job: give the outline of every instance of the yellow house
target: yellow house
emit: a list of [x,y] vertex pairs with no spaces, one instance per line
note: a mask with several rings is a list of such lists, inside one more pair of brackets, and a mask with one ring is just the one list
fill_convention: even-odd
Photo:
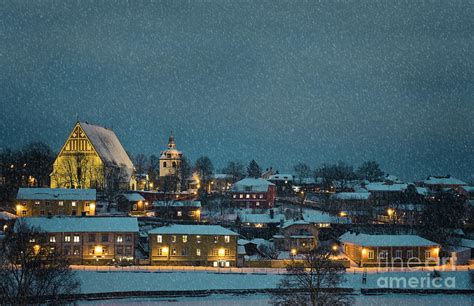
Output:
[[91,215],[95,215],[96,189],[67,189],[57,188],[53,189],[49,188],[19,188],[16,199],[16,214],[21,217],[51,216],[56,215],[67,215],[71,216]]
[[181,265],[202,266],[225,267],[231,267],[236,266],[237,254],[237,244],[238,234],[232,231],[217,225],[194,225],[172,224],[170,225],[156,228],[148,232],[149,238],[149,256],[151,265]]
[[134,169],[132,162],[115,134],[112,130],[85,122],[77,122],[53,164],[53,170],[51,174],[51,188],[103,188],[108,184],[117,184],[130,186]]

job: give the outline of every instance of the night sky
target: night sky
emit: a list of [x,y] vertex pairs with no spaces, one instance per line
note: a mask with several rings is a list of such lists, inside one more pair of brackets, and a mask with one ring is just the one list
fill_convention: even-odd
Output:
[[465,180],[474,180],[474,1],[310,1],[166,1],[149,3],[144,1],[2,1],[0,11],[0,147],[18,148],[31,141],[44,141],[58,151],[77,119],[113,128],[127,151],[132,153],[157,154],[165,148],[170,130],[175,133],[178,148],[193,160],[202,155],[208,155],[219,169],[229,160],[240,160],[246,163],[254,157],[263,168],[270,166],[288,172],[296,162],[306,162],[313,167],[341,160],[356,166],[366,160],[377,160],[385,171],[410,180],[433,174],[451,174]]

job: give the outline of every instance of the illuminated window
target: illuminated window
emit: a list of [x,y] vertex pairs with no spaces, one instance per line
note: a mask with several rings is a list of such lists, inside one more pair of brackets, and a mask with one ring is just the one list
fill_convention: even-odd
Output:
[[49,238],[49,242],[54,243],[56,242],[56,237],[54,236],[50,236]]
[[196,241],[197,243],[201,243],[201,236],[199,235],[196,236]]
[[250,194],[246,194],[246,198],[249,199],[250,198]]
[[79,243],[80,241],[80,236],[76,236],[76,234],[73,238],[74,243]]
[[176,249],[177,248],[173,248],[172,251],[172,255],[176,255],[177,254]]
[[35,201],[35,205],[40,205],[40,201]]
[[63,206],[64,204],[64,202],[63,201],[59,201],[58,204],[59,206]]
[[176,235],[172,235],[172,242],[176,242]]
[[235,193],[233,196],[234,200],[237,196]]
[[240,198],[242,199],[243,198],[243,194],[240,194],[239,197]]
[[374,257],[374,251],[368,251],[368,259],[374,259],[375,255]]
[[64,241],[67,242],[71,242],[71,236],[70,235],[66,235],[64,238]]
[[429,250],[425,250],[425,258],[431,258],[431,252]]
[[182,211],[177,211],[177,216],[180,217],[182,216]]
[[382,250],[379,254],[379,258],[382,259],[387,259],[388,257],[388,252],[386,250]]
[[118,237],[117,235],[117,241],[118,243],[122,243],[123,242],[123,238],[120,234]]
[[183,235],[182,238],[183,243],[186,243],[188,239],[188,236],[187,235]]
[[214,243],[217,243],[218,241],[218,236],[214,236]]
[[74,200],[72,203],[71,201],[71,206],[74,207],[76,207],[76,203]]
[[230,254],[230,249],[225,249],[225,256],[229,256]]
[[230,236],[224,236],[225,243],[229,243],[230,241]]
[[157,243],[162,243],[162,235],[157,235]]
[[260,199],[263,199],[264,197],[263,193],[262,195],[261,193],[259,196]]
[[196,249],[196,254],[197,256],[201,256],[201,250],[200,249]]

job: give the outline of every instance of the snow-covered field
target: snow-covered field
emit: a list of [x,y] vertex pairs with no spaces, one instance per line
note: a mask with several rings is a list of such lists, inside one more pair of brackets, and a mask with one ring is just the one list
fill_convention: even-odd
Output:
[[[142,306],[153,305],[170,305],[179,306],[190,305],[194,306],[215,305],[246,306],[250,305],[254,306],[268,306],[270,298],[268,295],[260,294],[239,296],[231,295],[213,295],[205,297],[188,297],[168,299],[150,298],[112,300],[96,301],[79,301],[78,305],[109,305],[112,303],[115,305],[138,305]],[[428,295],[422,295],[389,294],[385,295],[361,295],[355,296],[355,306],[372,305],[377,306],[382,305],[419,306],[430,305],[428,306],[443,305],[470,306],[474,304],[473,296],[465,295],[446,295],[442,294]]]
[[[275,288],[282,276],[277,274],[245,274],[202,272],[160,272],[156,271],[128,272],[119,271],[113,272],[76,271],[82,283],[82,293],[89,293],[139,291],[174,291],[191,290],[224,289],[264,289]],[[346,274],[347,282],[342,286],[356,289],[367,288],[380,288],[381,284],[392,284],[388,287],[402,287],[403,282],[408,283],[409,279],[414,279],[418,282],[418,286],[410,286],[405,288],[418,289],[435,289],[429,272],[387,272],[376,274],[368,274],[366,283],[362,284],[362,274]],[[435,283],[444,289],[469,289],[471,286],[468,272],[442,272],[440,281]],[[424,283],[420,284],[421,278],[425,279]],[[426,280],[430,280],[429,286]],[[446,282],[449,278],[450,282]]]

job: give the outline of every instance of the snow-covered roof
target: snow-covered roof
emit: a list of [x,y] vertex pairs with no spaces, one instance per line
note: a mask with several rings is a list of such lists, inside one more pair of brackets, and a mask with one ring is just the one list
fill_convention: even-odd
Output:
[[146,201],[145,200],[145,199],[141,194],[137,193],[124,193],[123,195],[126,200],[130,202]]
[[368,200],[370,196],[370,193],[368,192],[339,192],[341,193],[336,193],[331,196],[331,199],[334,200]]
[[417,235],[372,235],[359,233],[359,234],[347,232],[341,236],[340,236],[339,240],[344,243],[351,243],[363,246],[371,246],[392,247],[415,246],[438,246],[438,244],[423,238]]
[[38,228],[46,232],[63,232],[68,233],[91,232],[134,232],[138,233],[139,231],[137,218],[129,217],[69,217],[57,216],[55,217],[42,217],[22,218],[19,222],[23,222],[32,227]]
[[17,218],[17,216],[11,213],[4,211],[0,211],[0,220],[13,220]]
[[153,204],[153,206],[158,207],[193,207],[200,208],[201,206],[201,202],[199,201],[154,201]]
[[285,218],[283,214],[275,214],[273,218],[270,218],[270,214],[268,213],[264,213],[266,214],[240,214],[239,217],[242,223],[259,223],[266,224],[273,223],[277,224],[281,222],[279,221]]
[[470,193],[474,193],[474,186],[462,186],[461,188],[465,190],[466,192]]
[[465,247],[474,248],[474,240],[467,239],[461,238],[459,241],[459,245]]
[[274,184],[264,179],[258,178],[245,178],[235,183],[232,187],[231,191],[238,192],[267,192],[269,187],[270,186],[274,186]]
[[211,177],[214,179],[231,179],[232,177],[233,176],[228,174],[224,174],[218,173],[220,174],[213,174]]
[[237,248],[237,254],[240,255],[246,255],[246,253],[245,246],[241,245],[238,245]]
[[425,196],[429,194],[429,190],[427,188],[423,187],[416,187],[416,192],[421,195]]
[[403,183],[397,176],[389,174],[386,174],[384,177],[384,178],[386,181],[390,181],[396,183]]
[[375,183],[371,183],[366,186],[366,188],[369,192],[376,191],[396,192],[400,192],[406,190],[408,185],[406,184],[388,184],[377,182]]
[[295,177],[291,174],[274,174],[269,177],[268,180],[281,181],[292,181],[294,178]]
[[294,225],[309,225],[309,223],[307,221],[303,220],[289,220],[284,222],[283,226],[280,227],[283,228],[287,228]]
[[75,201],[73,200],[96,201],[96,189],[77,189],[55,188],[19,188],[17,195],[17,200],[66,200],[66,201],[70,200]]
[[159,227],[149,231],[148,234],[170,234],[187,235],[185,234],[192,235],[231,235],[238,236],[238,234],[232,231],[221,226],[215,225],[188,225],[176,224],[172,224],[168,226]]
[[304,221],[314,224],[325,224],[346,223],[348,219],[347,218],[343,218],[343,220],[335,216],[325,213],[321,211],[311,210],[306,210],[308,211],[304,211],[303,216]]
[[431,176],[427,179],[423,181],[424,184],[429,186],[430,185],[467,185],[466,183],[460,180],[450,176],[442,177]]
[[100,157],[104,164],[122,167],[127,173],[129,180],[134,168],[131,160],[114,132],[110,129],[95,125],[90,124],[86,122],[79,122],[81,127],[88,137],[97,153]]

